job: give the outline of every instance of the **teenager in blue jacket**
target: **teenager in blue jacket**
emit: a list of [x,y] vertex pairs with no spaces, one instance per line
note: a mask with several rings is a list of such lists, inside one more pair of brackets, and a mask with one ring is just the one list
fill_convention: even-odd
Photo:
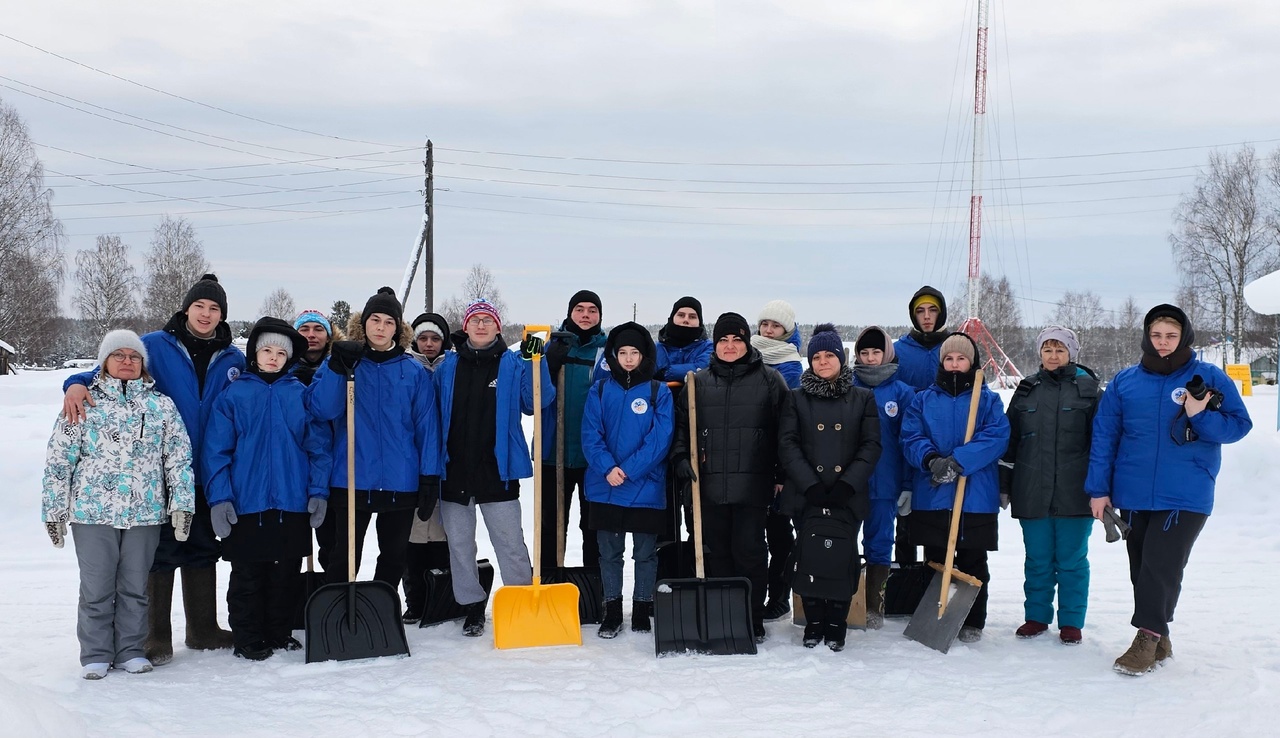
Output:
[[598,634],[602,638],[614,638],[622,629],[622,596],[623,558],[626,533],[631,533],[635,575],[633,591],[632,631],[649,632],[657,570],[657,537],[666,525],[666,459],[674,432],[674,413],[672,395],[664,383],[653,380],[656,348],[646,328],[629,321],[611,330],[605,348],[611,376],[596,383],[586,397],[581,440],[588,464],[585,482],[589,525],[596,533],[601,553],[600,560],[605,610]]
[[869,629],[879,629],[884,624],[884,595],[893,555],[895,522],[898,518],[898,501],[908,483],[901,443],[901,425],[906,412],[916,394],[914,389],[897,379],[899,367],[894,352],[894,346],[887,333],[879,326],[871,326],[861,332],[855,342],[856,362],[853,366],[853,386],[871,389],[874,395],[880,424],[881,453],[870,481],[870,507],[863,529],[864,550],[867,559],[866,622]]
[[959,634],[960,641],[970,643],[980,640],[985,626],[989,583],[988,552],[998,549],[999,476],[998,463],[1009,441],[1009,425],[999,396],[985,386],[981,388],[974,433],[968,444],[964,440],[976,370],[980,365],[978,348],[969,336],[954,332],[940,344],[941,361],[933,385],[915,395],[903,421],[900,437],[908,464],[921,472],[914,477],[909,524],[912,543],[923,546],[927,560],[944,563],[958,478],[968,477],[954,560],[954,567],[984,582]]
[[913,329],[895,341],[894,349],[899,361],[898,379],[918,390],[924,390],[932,384],[941,358],[939,353],[940,345],[947,336],[947,308],[945,298],[940,291],[927,285],[920,288],[912,297],[909,303],[909,314]]
[[1241,440],[1253,425],[1233,382],[1216,366],[1196,359],[1191,347],[1194,340],[1193,328],[1182,309],[1162,303],[1145,316],[1141,362],[1117,373],[1105,390],[1095,418],[1088,473],[1085,484],[1094,517],[1101,519],[1108,504],[1120,511],[1132,527],[1126,542],[1135,601],[1131,623],[1138,631],[1129,649],[1114,662],[1116,672],[1137,676],[1157,668],[1173,655],[1168,631],[1182,587],[1183,574],[1194,543],[1213,508],[1216,477],[1221,465],[1221,445]]
[[335,343],[304,395],[307,411],[316,419],[333,423],[330,512],[334,517],[335,541],[326,576],[331,583],[347,582],[348,455],[347,451],[346,378],[354,374],[356,526],[356,568],[360,566],[365,535],[374,514],[378,516],[376,524],[379,553],[373,578],[398,588],[403,575],[405,553],[415,510],[421,519],[429,519],[439,498],[440,436],[434,384],[428,372],[406,350],[410,340],[409,327],[402,322],[401,306],[392,289],[385,286],[367,301],[363,311],[352,315],[346,332],[354,340]]
[[659,332],[656,348],[656,363],[655,380],[682,382],[689,371],[695,372],[707,367],[713,352],[712,343],[708,337],[703,319],[701,302],[690,296],[683,296],[675,302],[666,324]]
[[[167,664],[173,657],[171,619],[174,571],[181,568],[186,629],[185,646],[194,650],[232,648],[232,633],[220,627],[217,620],[215,565],[220,555],[220,545],[214,534],[204,491],[206,480],[201,462],[204,432],[214,401],[245,368],[245,357],[235,345],[227,322],[227,295],[214,274],[206,274],[189,288],[180,308],[160,330],[145,334],[141,339],[148,352],[147,370],[155,380],[155,389],[174,401],[191,441],[195,482],[195,511],[187,540],[176,541],[172,525],[161,526],[161,535],[147,585],[149,608],[145,656],[155,665]],[[64,414],[70,423],[84,419],[84,402],[92,403],[87,390],[96,377],[97,369],[69,377],[64,384]]]
[[272,656],[273,649],[298,650],[302,645],[291,636],[298,595],[296,584],[301,559],[311,553],[311,531],[324,519],[329,495],[331,433],[328,424],[309,417],[303,403],[304,385],[291,370],[307,349],[307,340],[285,321],[265,316],[250,330],[248,369],[216,400],[205,435],[203,460],[208,481],[206,489],[214,531],[222,540],[223,557],[232,565],[227,597],[229,620],[235,640],[235,656],[260,661]]

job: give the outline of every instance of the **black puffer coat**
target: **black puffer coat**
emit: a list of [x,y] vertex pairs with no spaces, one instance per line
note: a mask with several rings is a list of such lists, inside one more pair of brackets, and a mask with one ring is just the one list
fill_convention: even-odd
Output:
[[[695,374],[697,414],[699,433],[699,477],[702,502],[716,504],[739,504],[766,507],[772,503],[774,485],[779,473],[777,455],[779,422],[788,390],[785,381],[777,371],[765,365],[757,349],[749,348],[748,355],[733,363],[725,363],[713,354],[709,367]],[[673,462],[689,458],[688,387],[676,397],[676,429],[671,456]]]
[[1020,382],[1007,410],[1010,429],[1009,446],[1001,461],[1001,492],[1010,495],[1012,516],[1016,518],[1083,517],[1091,515],[1089,497],[1084,488],[1089,462],[1093,421],[1100,395],[1098,380],[1090,369],[1074,364],[1069,364],[1051,372],[1042,370]]
[[780,506],[782,512],[798,519],[806,506],[805,492],[816,483],[829,490],[836,481],[847,483],[855,492],[848,506],[860,520],[865,520],[869,513],[870,489],[869,481],[881,454],[880,426],[877,405],[872,390],[849,385],[847,391],[836,397],[822,397],[809,392],[811,370],[806,370],[801,387],[790,392],[782,417],[778,452],[786,475]]

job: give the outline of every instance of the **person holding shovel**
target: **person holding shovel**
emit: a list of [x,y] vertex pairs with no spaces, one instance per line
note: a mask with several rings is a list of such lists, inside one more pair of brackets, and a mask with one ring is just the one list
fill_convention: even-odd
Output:
[[1110,504],[1119,510],[1132,528],[1126,541],[1135,603],[1131,625],[1138,629],[1130,648],[1113,663],[1114,671],[1136,677],[1158,668],[1173,657],[1169,628],[1181,591],[1184,572],[1193,546],[1213,508],[1216,477],[1221,465],[1221,445],[1241,440],[1253,426],[1233,381],[1217,366],[1196,359],[1192,347],[1195,332],[1185,313],[1175,305],[1163,304],[1151,309],[1145,317],[1140,362],[1117,373],[1103,393],[1094,423],[1088,473],[1084,484],[1094,517],[1101,520]]
[[962,643],[979,642],[985,625],[989,582],[988,553],[998,547],[999,476],[998,463],[1008,445],[1010,429],[999,396],[985,386],[981,387],[972,440],[964,442],[976,371],[980,365],[977,345],[964,333],[952,333],[940,345],[941,360],[933,384],[915,396],[903,419],[901,440],[907,462],[920,473],[914,476],[908,532],[913,543],[923,545],[927,560],[942,564],[945,560],[958,479],[968,477],[954,556],[955,568],[983,582],[982,586],[958,636]]

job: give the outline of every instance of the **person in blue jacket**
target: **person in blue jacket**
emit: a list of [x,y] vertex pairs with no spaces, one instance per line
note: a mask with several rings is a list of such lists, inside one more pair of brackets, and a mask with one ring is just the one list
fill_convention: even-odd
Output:
[[683,296],[675,302],[666,324],[659,332],[656,348],[656,361],[657,367],[654,379],[683,382],[688,372],[696,372],[708,366],[713,352],[712,342],[708,338],[702,315],[702,306],[699,300],[690,296]]
[[1232,380],[1219,367],[1196,359],[1192,347],[1195,333],[1185,313],[1176,306],[1162,303],[1145,315],[1141,362],[1119,372],[1105,389],[1095,417],[1089,466],[1085,484],[1094,517],[1101,519],[1109,505],[1119,510],[1131,526],[1127,546],[1134,597],[1133,626],[1138,629],[1130,648],[1113,663],[1116,672],[1136,676],[1153,670],[1173,656],[1168,624],[1172,621],[1192,547],[1212,511],[1222,445],[1243,439],[1253,425]]
[[879,629],[884,623],[884,595],[893,555],[895,522],[898,517],[898,502],[906,483],[901,438],[902,420],[916,393],[914,389],[897,379],[898,367],[892,341],[882,327],[872,326],[861,331],[855,342],[854,386],[870,389],[874,394],[880,425],[881,453],[870,481],[870,500],[869,513],[863,528],[864,551],[867,559],[866,624],[869,629]]
[[328,425],[308,416],[303,403],[304,383],[291,371],[308,348],[307,339],[283,320],[265,316],[250,329],[248,368],[215,402],[205,434],[203,461],[208,482],[206,488],[214,531],[222,540],[223,557],[232,567],[227,595],[228,615],[235,641],[234,655],[251,660],[263,660],[273,655],[273,649],[298,650],[302,646],[291,634],[299,593],[296,589],[301,559],[311,553],[311,531],[324,519],[329,495],[331,432]]
[[909,315],[913,328],[894,342],[894,349],[899,362],[898,379],[919,391],[927,388],[934,382],[936,371],[940,361],[939,346],[947,337],[947,306],[943,293],[925,284],[914,294],[909,303]]
[[598,534],[605,612],[597,635],[613,639],[622,629],[623,558],[626,533],[632,534],[632,557],[635,564],[631,628],[637,632],[649,632],[657,574],[657,537],[666,520],[666,461],[674,431],[673,397],[666,385],[653,379],[656,349],[648,330],[632,321],[613,328],[605,346],[611,376],[595,383],[587,398],[582,425],[582,444],[588,463],[585,481],[589,526]]
[[[195,512],[187,540],[176,541],[171,524],[163,527],[147,585],[149,604],[145,656],[155,665],[167,664],[173,657],[171,615],[175,569],[181,569],[186,628],[185,645],[193,651],[232,648],[232,633],[220,627],[217,620],[215,565],[220,555],[220,544],[214,534],[204,490],[207,481],[200,463],[205,429],[214,401],[245,368],[245,357],[232,343],[233,337],[227,322],[227,295],[214,274],[206,274],[189,288],[180,308],[160,330],[145,334],[141,339],[148,352],[148,371],[155,380],[155,389],[174,401],[191,440],[195,481]],[[87,390],[96,377],[97,369],[69,377],[64,384],[64,414],[69,423],[84,420],[84,403],[94,404]]]
[[[438,501],[441,470],[439,420],[432,376],[406,351],[411,339],[409,327],[403,322],[401,304],[390,287],[382,287],[367,302],[362,312],[352,314],[346,333],[355,340],[336,342],[303,395],[310,416],[333,424],[330,512],[334,519],[335,541],[325,578],[333,584],[348,581],[348,515],[354,513],[356,526],[356,568],[360,566],[365,535],[374,514],[378,516],[376,524],[379,553],[373,578],[398,589],[403,575],[405,553],[415,511],[421,520],[429,519]],[[347,378],[354,376],[356,510],[348,510]]]
[[[530,556],[523,537],[519,482],[535,473],[520,416],[534,414],[532,355],[541,353],[542,341],[532,334],[522,342],[520,354],[509,350],[501,334],[501,316],[493,305],[482,298],[468,304],[462,320],[462,331],[453,335],[453,349],[433,373],[438,389],[442,434],[444,475],[441,492],[440,517],[447,538],[454,598],[466,610],[463,635],[478,638],[484,631],[487,594],[481,584],[476,559],[476,515],[482,512],[504,585],[527,585],[532,582]],[[556,394],[545,362],[540,362],[543,411],[554,405]]]
[[969,644],[981,639],[986,620],[989,583],[988,552],[998,547],[999,478],[998,463],[1007,446],[1010,431],[1000,398],[986,386],[981,387],[973,436],[967,444],[964,440],[976,370],[980,366],[978,346],[964,333],[953,333],[940,344],[941,361],[933,385],[915,395],[902,422],[901,441],[908,464],[922,473],[914,477],[909,525],[912,542],[923,546],[927,560],[944,563],[958,478],[968,477],[954,559],[955,568],[984,582],[961,630],[958,639]]

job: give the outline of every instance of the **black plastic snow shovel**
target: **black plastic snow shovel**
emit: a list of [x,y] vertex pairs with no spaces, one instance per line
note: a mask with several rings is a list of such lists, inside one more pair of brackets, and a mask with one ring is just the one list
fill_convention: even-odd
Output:
[[[930,561],[930,566],[938,570],[904,631],[904,636],[946,654],[959,633],[983,586],[981,581],[954,568],[954,556],[964,499],[967,477],[962,476],[958,481],[953,505],[944,566]],[[971,441],[975,428],[979,403],[984,380],[983,373],[980,368],[975,374],[964,438],[964,443]]]
[[657,582],[654,603],[655,651],[657,655],[691,652],[719,655],[757,654],[752,618],[750,581],[743,577],[705,578],[700,492],[698,442],[694,373],[689,371],[686,382],[689,420],[690,459],[695,475],[691,484],[695,563],[695,579],[668,579]]
[[379,581],[356,582],[355,482],[355,383],[353,374],[347,377],[346,417],[347,421],[347,502],[348,582],[328,584],[315,591],[307,602],[305,654],[307,663],[331,660],[348,660],[410,654],[401,617],[399,593],[387,583]]
[[557,541],[556,566],[550,569],[543,578],[544,584],[567,583],[575,585],[579,592],[579,624],[599,624],[603,618],[603,586],[601,572],[598,562],[585,562],[579,567],[568,567],[564,566],[567,526],[564,493],[565,487],[565,464],[564,460],[565,440],[564,394],[565,390],[564,368],[560,367],[557,380],[556,473]]

